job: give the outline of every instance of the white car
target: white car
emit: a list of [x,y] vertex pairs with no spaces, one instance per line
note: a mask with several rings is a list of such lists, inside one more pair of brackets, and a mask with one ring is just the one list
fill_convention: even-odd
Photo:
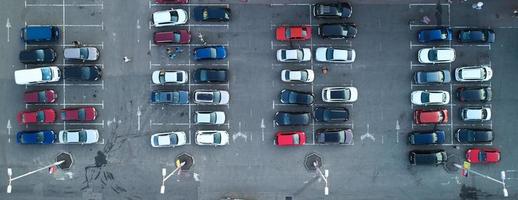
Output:
[[325,102],[354,102],[356,101],[358,97],[358,93],[357,88],[353,87],[326,87],[322,89],[322,100]]
[[310,69],[305,69],[303,70],[282,70],[281,73],[281,80],[284,82],[300,82],[309,83],[313,82],[314,78],[314,71]]
[[418,59],[420,63],[432,64],[441,63],[450,63],[454,61],[455,59],[455,50],[452,48],[438,48],[432,47],[434,48],[424,48],[419,50],[418,53]]
[[86,61],[95,61],[99,59],[99,54],[100,56],[99,50],[95,47],[81,47],[77,48],[75,47],[73,48],[65,48],[64,51],[64,58],[66,59],[73,60],[77,60],[85,62]]
[[416,91],[411,92],[411,103],[415,105],[425,105],[423,106],[432,105],[444,105],[448,104],[450,100],[450,96],[449,92],[440,90],[420,90]]
[[155,84],[165,84],[169,83],[178,84],[186,83],[188,80],[188,75],[186,71],[180,70],[172,70],[168,71],[162,70],[157,70],[152,73],[152,82]]
[[196,90],[194,94],[194,102],[198,104],[206,104],[221,105],[225,105],[229,103],[229,100],[230,96],[228,91],[222,90]]
[[194,115],[194,123],[197,124],[207,124],[220,125],[225,123],[225,113],[222,111],[196,111]]
[[202,131],[197,131],[195,137],[195,143],[198,145],[209,145],[220,146],[227,145],[229,142],[229,135],[227,131],[209,130],[206,130]]
[[99,140],[99,134],[98,130],[94,129],[83,129],[79,130],[63,130],[59,132],[58,137],[58,143],[67,144],[90,144],[97,143]]
[[483,121],[487,121],[491,119],[491,109],[488,107],[463,107],[461,111],[461,117],[463,121],[477,121],[479,122]]
[[26,85],[42,83],[56,82],[60,80],[61,76],[61,72],[59,68],[55,66],[48,66],[50,67],[45,67],[35,68],[29,69],[17,70],[14,72],[15,82],[16,84],[21,85]]
[[354,49],[337,49],[330,47],[318,47],[316,51],[315,59],[320,62],[344,63],[351,63],[355,61],[356,54]]
[[184,9],[169,9],[171,10],[158,11],[153,13],[152,20],[152,22],[155,27],[159,27],[170,26],[179,25],[187,23],[189,15],[188,14]]
[[185,145],[187,141],[187,137],[185,132],[165,132],[163,133],[158,133],[151,135],[151,146],[154,147],[173,147],[178,146]]
[[297,62],[310,61],[311,59],[311,50],[308,48],[304,48],[300,49],[281,49],[277,50],[277,60],[281,62]]
[[483,81],[488,81],[492,78],[493,74],[492,70],[489,66],[485,65],[480,65],[482,66],[470,66],[460,67],[455,70],[455,77],[456,81],[462,82]]

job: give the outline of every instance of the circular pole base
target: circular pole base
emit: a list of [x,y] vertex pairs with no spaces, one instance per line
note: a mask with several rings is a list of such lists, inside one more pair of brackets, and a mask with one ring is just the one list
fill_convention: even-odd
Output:
[[185,163],[180,169],[184,171],[186,171],[190,169],[194,164],[194,160],[192,156],[186,153],[181,153],[183,154],[178,155],[176,159],[180,161],[176,163],[178,164],[179,163],[185,162]]
[[65,161],[64,162],[56,166],[63,170],[69,169],[72,166],[73,162],[72,156],[71,154],[67,152],[63,152],[63,153],[58,154],[56,158],[56,162],[63,161]]
[[[309,153],[311,154],[306,155],[304,163],[305,168],[312,171],[316,170],[317,167],[321,167],[322,165],[322,160],[320,156],[318,154],[314,153]],[[316,167],[315,165],[316,162]]]

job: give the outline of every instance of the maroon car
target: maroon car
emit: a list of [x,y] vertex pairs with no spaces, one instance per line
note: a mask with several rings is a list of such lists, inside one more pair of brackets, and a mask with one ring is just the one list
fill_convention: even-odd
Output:
[[72,108],[62,109],[61,112],[61,120],[66,121],[93,121],[96,119],[97,113],[95,108],[93,107],[79,107],[77,108]]
[[44,89],[46,90],[42,90],[28,91],[24,93],[24,101],[29,104],[32,103],[53,103],[55,102],[57,98],[57,94],[54,90],[50,89]]
[[155,32],[154,35],[153,39],[155,44],[167,43],[171,43],[186,44],[190,43],[191,37],[191,36],[188,30],[182,29],[183,30],[179,30],[167,32]]
[[190,1],[188,0],[156,0],[154,1],[158,4],[186,4]]

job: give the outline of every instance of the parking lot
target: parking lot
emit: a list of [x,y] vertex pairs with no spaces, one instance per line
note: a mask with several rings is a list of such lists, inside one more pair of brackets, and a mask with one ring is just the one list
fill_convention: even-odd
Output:
[[[472,1],[442,1],[438,6],[436,1],[350,1],[353,7],[352,17],[344,21],[355,23],[359,30],[356,38],[347,40],[320,39],[316,31],[320,23],[341,21],[316,19],[312,15],[313,1],[193,1],[185,5],[160,5],[151,0],[132,1],[76,0],[28,0],[6,2],[0,13],[0,21],[7,24],[0,32],[0,59],[4,61],[0,77],[0,90],[3,94],[0,122],[5,127],[0,135],[2,140],[0,168],[12,168],[15,176],[55,162],[55,156],[62,152],[71,152],[75,162],[70,169],[50,174],[45,170],[13,182],[12,194],[0,193],[0,199],[187,199],[219,199],[225,197],[252,199],[396,199],[502,199],[501,185],[474,174],[464,177],[460,171],[446,167],[410,166],[407,152],[414,149],[444,149],[452,162],[463,163],[465,150],[471,147],[495,147],[502,151],[502,160],[497,164],[479,165],[473,164],[471,169],[498,179],[501,170],[508,172],[506,183],[510,199],[517,198],[517,151],[513,148],[516,137],[512,128],[516,120],[514,86],[518,48],[518,21],[511,16],[514,3],[510,1],[485,2],[483,10],[476,11],[471,7]],[[64,80],[55,83],[26,86],[14,85],[14,70],[35,67],[18,62],[18,51],[44,46],[51,46],[58,54],[58,60],[53,64],[59,67],[96,64],[102,67],[103,79],[92,82],[75,82]],[[16,145],[16,132],[23,130],[50,129],[56,131],[77,128],[92,128],[100,131],[100,142],[92,145]],[[18,126],[15,114],[25,109],[51,108],[56,109],[93,105],[99,113],[94,122],[76,123],[59,121],[51,125]],[[455,41],[431,45],[418,43],[416,35],[420,29],[447,25],[454,31],[470,27],[490,27],[497,33],[495,44],[467,45]],[[449,91],[452,100],[443,107],[449,111],[448,123],[434,126],[414,124],[413,111],[424,107],[412,105],[409,99],[411,90],[433,90]],[[455,97],[455,90],[462,86],[490,86],[493,91],[493,100],[484,105],[492,108],[492,120],[482,123],[466,123],[461,121],[459,111],[462,107],[473,105],[460,102]],[[283,63],[276,61],[276,50],[290,48],[310,48],[313,55],[317,47],[353,48],[356,52],[356,61],[350,64],[330,64],[317,62],[313,56],[310,62]],[[282,127],[275,125],[274,116],[277,111],[311,112],[318,106],[346,107],[350,113],[348,122],[326,124],[312,120],[308,126]],[[19,30],[26,25],[56,25],[63,33],[58,43],[28,45],[19,40]],[[457,67],[488,64],[495,72],[491,81],[480,83],[462,83],[452,80]],[[421,65],[417,59],[417,50],[431,46],[455,48],[456,58],[452,64]],[[155,28],[150,20],[153,12],[173,8],[184,8],[191,16],[187,24],[176,27]],[[493,143],[479,145],[459,144],[453,136],[457,128],[490,128],[496,133]],[[352,145],[317,145],[314,133],[321,128],[351,128],[354,136]],[[100,50],[100,60],[90,63],[72,62],[63,58],[63,49],[76,40]],[[445,145],[419,147],[407,145],[407,134],[412,131],[439,129],[446,131]],[[322,88],[331,86],[358,87],[359,98],[355,103],[325,103],[321,97]],[[192,19],[193,9],[198,6],[228,7],[233,11],[230,22],[200,22]],[[411,81],[415,71],[447,69],[453,74],[451,84],[431,86],[417,85]],[[306,41],[282,42],[275,39],[275,29],[282,25],[310,25],[313,29],[311,39]],[[150,144],[151,134],[168,131],[182,131],[187,133],[189,142],[184,146],[169,148],[153,148]],[[186,90],[191,98],[188,104],[178,105],[150,104],[152,90]],[[193,92],[200,89],[229,90],[230,100],[229,105],[200,105],[193,102]],[[220,147],[195,145],[194,138],[197,130],[224,130],[230,133],[230,144]],[[167,85],[154,85],[150,78],[154,70],[185,70],[189,76],[187,84]],[[23,92],[44,88],[54,89],[59,95],[57,103],[46,105],[23,104]],[[184,29],[191,32],[191,44],[154,44],[153,32]],[[182,171],[165,182],[165,194],[159,193],[162,167],[169,172],[175,169],[175,158],[183,152],[193,156],[194,164],[189,171]],[[218,84],[194,83],[193,73],[200,68],[228,69],[228,83]],[[306,145],[297,147],[279,147],[274,144],[275,132],[300,130],[306,132]],[[284,88],[311,93],[316,101],[310,106],[282,104],[278,95]],[[193,49],[205,46],[226,46],[229,57],[216,61],[195,61],[192,55]],[[282,82],[280,76],[282,69],[313,69],[316,79],[311,83],[298,84]],[[304,167],[304,159],[311,152],[322,157],[322,170],[328,170],[329,196],[324,196],[324,179]],[[193,118],[195,111],[224,111],[227,119],[223,125],[195,125]],[[419,19],[428,15],[432,21],[428,24],[410,24],[409,20]],[[166,48],[181,49],[173,60],[167,56]],[[8,180],[6,173],[0,173],[0,179]],[[131,60],[125,63],[122,57],[127,57]]]

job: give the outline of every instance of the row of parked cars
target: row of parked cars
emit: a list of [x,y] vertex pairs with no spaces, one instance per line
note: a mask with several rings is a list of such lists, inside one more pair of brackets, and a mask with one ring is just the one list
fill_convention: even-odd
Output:
[[[476,66],[465,66],[456,68],[453,74],[455,81],[462,83],[479,83],[490,81],[493,76],[493,69],[487,65],[478,65]],[[455,90],[455,96],[461,103],[482,104],[492,101],[492,88],[488,86],[461,86]],[[450,103],[450,92],[442,90],[416,90],[410,94],[411,103],[418,106],[442,106]],[[457,142],[463,144],[487,144],[494,140],[493,130],[485,128],[459,128],[454,133],[454,137]],[[451,48],[433,48],[420,49],[417,56],[420,63],[431,64],[452,63],[455,59],[455,50]],[[408,142],[412,145],[430,145],[445,144],[446,131],[433,128],[433,130],[423,131],[415,131],[408,134]],[[414,150],[409,153],[409,160],[411,164],[438,165],[447,161],[447,155],[445,151],[440,149],[432,150]],[[451,83],[452,78],[449,70],[418,71],[414,73],[413,79],[415,84],[431,86]],[[495,32],[490,29],[462,29],[457,32],[458,43],[493,43],[495,39]],[[433,109],[418,109],[414,111],[414,120],[416,124],[435,124],[448,122],[448,110],[444,108],[435,108]],[[425,43],[450,42],[453,38],[453,32],[448,26],[421,30],[417,34],[418,42]],[[500,161],[500,151],[493,148],[468,148],[465,156],[467,161],[473,163],[494,163]],[[483,122],[491,119],[491,108],[483,105],[477,106],[470,105],[462,107],[459,112],[462,121],[469,122]]]
[[[341,22],[331,23],[324,23],[319,26],[318,31],[318,35],[325,39],[350,39],[355,37],[357,32],[356,26],[352,23],[344,23],[343,20],[350,17],[352,13],[352,6],[347,2],[339,3],[318,3],[313,6],[313,13],[314,17],[324,19],[337,19]],[[314,108],[313,113],[305,112],[287,112],[281,111],[276,113],[274,119],[276,126],[303,126],[308,125],[313,119],[318,122],[325,123],[344,123],[349,120],[349,113],[348,109],[344,107],[329,106],[319,106]],[[330,47],[318,47],[315,52],[315,60],[319,62],[338,63],[350,63],[354,62],[356,54],[354,50],[348,48],[342,49]],[[324,128],[316,130],[315,135],[316,143],[321,144],[351,144],[353,136],[352,130],[348,128]],[[276,28],[275,33],[277,41],[305,41],[311,39],[312,35],[312,27],[308,25],[288,26],[283,25]],[[356,101],[358,93],[356,88],[352,87],[327,87],[322,89],[321,96],[323,101],[327,103],[339,102],[344,103],[351,103]],[[299,48],[297,49],[281,49],[277,50],[276,55],[277,61],[289,63],[292,62],[309,62],[312,58],[311,48]],[[280,102],[283,104],[292,104],[304,106],[311,106],[314,101],[314,96],[310,93],[288,89],[283,89],[280,93]],[[315,76],[314,71],[310,69],[300,69],[296,70],[288,69],[281,70],[281,81],[291,83],[313,83]],[[293,146],[304,145],[306,142],[306,134],[302,131],[278,131],[275,137],[275,144],[279,146]]]

